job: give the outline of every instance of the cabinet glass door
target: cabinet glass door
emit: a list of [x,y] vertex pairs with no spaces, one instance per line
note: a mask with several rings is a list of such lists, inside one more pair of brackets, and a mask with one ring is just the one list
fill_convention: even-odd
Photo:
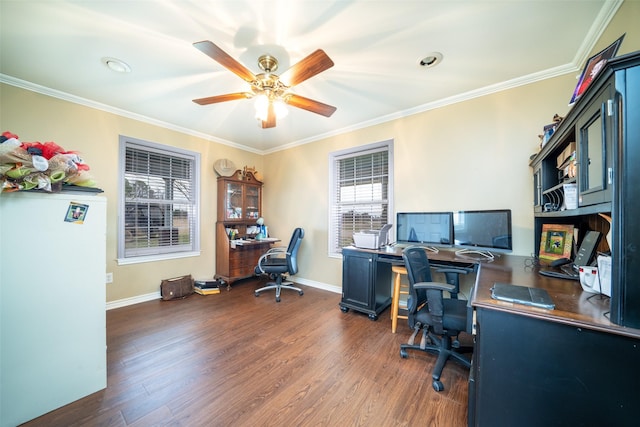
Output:
[[226,219],[241,219],[243,214],[243,208],[242,204],[243,200],[242,193],[242,184],[230,182],[226,184],[226,201],[225,205],[226,211],[225,210]]
[[611,85],[609,84],[600,90],[596,98],[588,106],[582,115],[584,118],[578,120],[578,142],[580,205],[585,206],[611,201],[612,195],[612,169],[613,163],[611,150],[612,146],[613,132],[609,111],[614,106],[610,102]]
[[599,115],[594,121],[585,127],[582,131],[582,145],[583,169],[585,177],[584,183],[582,191],[591,191],[595,189],[601,189],[603,186],[603,169],[604,165],[603,160],[603,129],[601,117]]
[[259,187],[255,185],[251,185],[247,184],[245,187],[245,219],[249,219],[254,220],[259,218],[260,214],[259,210],[260,202],[260,194]]

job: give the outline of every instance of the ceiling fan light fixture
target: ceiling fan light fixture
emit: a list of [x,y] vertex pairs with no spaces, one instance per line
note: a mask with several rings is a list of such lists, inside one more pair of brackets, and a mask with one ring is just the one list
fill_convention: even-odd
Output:
[[109,57],[105,57],[101,60],[107,67],[113,71],[121,73],[127,73],[131,72],[131,67],[125,62],[121,60],[114,58]]
[[269,100],[265,94],[260,94],[255,97],[255,101],[254,105],[257,119],[263,121],[267,120]]
[[422,66],[426,68],[430,68],[434,67],[440,63],[442,61],[443,57],[442,53],[438,52],[433,52],[431,53],[430,53],[419,61],[420,66]]
[[287,109],[284,101],[280,98],[276,98],[270,99],[268,95],[263,93],[255,96],[255,101],[254,105],[256,113],[255,116],[258,120],[263,121],[267,121],[268,117],[269,105],[273,104],[274,111],[277,119],[282,119],[288,115],[288,109]]
[[274,74],[278,66],[278,62],[276,58],[270,55],[263,55],[258,58],[258,64],[263,73],[257,75],[233,58],[218,46],[209,40],[193,43],[196,48],[241,78],[250,85],[251,92],[239,92],[194,99],[193,102],[200,105],[205,105],[248,98],[254,98],[255,117],[262,121],[261,128],[266,129],[275,127],[278,119],[287,116],[289,106],[302,109],[317,114],[329,117],[335,112],[336,107],[291,93],[289,89],[332,67],[334,63],[322,49],[318,49],[289,68],[282,75],[282,82],[278,75]]
[[277,99],[273,101],[274,105],[274,108],[276,116],[277,119],[281,119],[287,116],[288,114],[288,110],[286,107],[285,102],[281,99]]

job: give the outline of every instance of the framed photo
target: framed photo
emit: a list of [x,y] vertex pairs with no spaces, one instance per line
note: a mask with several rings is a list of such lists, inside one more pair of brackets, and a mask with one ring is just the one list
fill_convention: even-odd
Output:
[[562,258],[571,258],[572,252],[574,226],[570,224],[543,224],[539,253],[539,258],[542,260],[551,261]]
[[626,33],[605,49],[599,52],[588,60],[580,77],[569,104],[570,106],[574,104],[586,90],[608,61],[615,56],[623,39],[624,39]]
[[82,224],[84,221],[89,207],[88,205],[75,202],[70,202],[64,221],[66,222],[70,222],[78,224]]

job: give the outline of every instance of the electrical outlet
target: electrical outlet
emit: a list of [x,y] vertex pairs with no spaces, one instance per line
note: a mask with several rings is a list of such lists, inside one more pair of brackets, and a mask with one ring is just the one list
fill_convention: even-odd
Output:
[[108,284],[113,282],[113,273],[106,273],[105,283],[106,282]]

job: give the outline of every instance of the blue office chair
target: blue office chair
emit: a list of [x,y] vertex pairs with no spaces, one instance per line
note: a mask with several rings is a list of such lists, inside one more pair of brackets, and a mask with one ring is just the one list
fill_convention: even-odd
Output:
[[258,297],[262,291],[276,289],[275,302],[280,302],[281,289],[288,289],[297,291],[302,296],[304,292],[300,288],[294,287],[292,282],[284,281],[286,275],[292,275],[296,274],[298,270],[297,259],[297,253],[304,235],[304,230],[301,228],[296,228],[293,233],[291,239],[287,248],[281,247],[275,247],[268,250],[265,254],[261,256],[255,269],[255,274],[260,275],[268,275],[272,281],[265,286],[255,291],[255,296]]
[[[470,358],[463,354],[473,351],[473,347],[461,347],[457,339],[458,335],[467,328],[467,301],[451,298],[444,298],[443,291],[453,294],[457,292],[456,285],[449,283],[432,282],[430,265],[424,248],[417,246],[409,246],[402,252],[409,281],[408,316],[409,326],[414,330],[407,344],[401,344],[400,354],[403,359],[408,357],[407,349],[418,350],[437,354],[438,358],[432,373],[433,387],[436,391],[441,391],[445,388],[440,380],[442,372],[447,361],[451,358],[470,369]],[[423,332],[421,341],[419,345],[414,345],[414,341],[421,328]]]

